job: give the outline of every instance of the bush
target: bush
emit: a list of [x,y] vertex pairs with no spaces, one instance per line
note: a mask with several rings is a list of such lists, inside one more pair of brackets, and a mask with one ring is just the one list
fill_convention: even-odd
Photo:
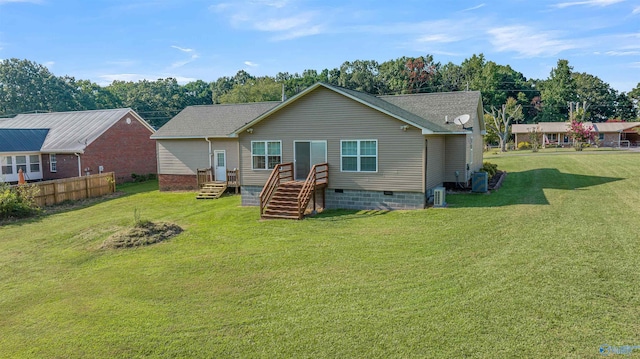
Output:
[[0,219],[15,218],[25,218],[37,213],[41,210],[36,204],[34,198],[38,191],[37,187],[29,185],[25,185],[12,188],[6,183],[2,182],[0,185]]
[[485,172],[488,174],[489,178],[493,177],[497,172],[497,168],[498,166],[499,165],[488,162],[484,162],[482,167],[480,169],[481,172]]
[[132,173],[131,176],[134,182],[144,182],[150,180],[155,180],[157,179],[157,175],[153,173],[145,174],[140,174]]
[[519,151],[520,150],[526,150],[531,149],[531,145],[530,143],[525,141],[526,142],[519,142],[517,147]]

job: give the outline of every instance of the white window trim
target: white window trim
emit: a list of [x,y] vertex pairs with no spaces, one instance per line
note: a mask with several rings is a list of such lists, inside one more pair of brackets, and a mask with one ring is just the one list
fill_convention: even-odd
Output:
[[[53,154],[49,154],[49,158],[50,172],[52,173],[56,173],[57,171],[57,156],[54,152]],[[51,155],[52,157],[53,155],[53,161],[52,159]],[[54,167],[55,165],[55,169]]]
[[[251,154],[251,164],[252,170],[258,170],[271,171],[274,169],[272,168],[268,168],[269,163],[268,162],[268,156],[269,158],[268,149],[268,143],[272,142],[276,142],[279,143],[280,147],[280,162],[278,163],[282,163],[283,154],[282,156],[283,149],[282,146],[282,141],[280,140],[258,140],[256,141],[251,141],[251,146],[250,150]],[[253,144],[256,143],[264,143],[265,145],[265,167],[267,168],[254,168],[254,164],[253,157],[254,159],[253,148]]]
[[[377,139],[348,139],[346,140],[340,140],[340,164],[341,172],[356,173],[378,173],[379,169],[379,147]],[[376,153],[375,157],[376,163],[376,171],[361,171],[361,162],[360,160],[362,157],[360,153],[360,142],[366,142],[371,141],[375,142]],[[357,153],[355,157],[357,158],[357,170],[353,171],[354,170],[343,170],[343,155],[342,151],[343,147],[343,142],[353,142],[357,142]],[[374,157],[367,155],[363,157]],[[347,157],[353,157],[355,156],[349,155]]]

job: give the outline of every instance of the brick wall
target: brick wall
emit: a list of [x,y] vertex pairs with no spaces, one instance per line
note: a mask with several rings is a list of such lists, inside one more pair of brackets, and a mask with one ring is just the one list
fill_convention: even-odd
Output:
[[160,191],[185,190],[191,190],[196,191],[198,188],[196,175],[172,175],[160,174],[158,177]]
[[[150,139],[152,132],[132,115],[126,115],[88,146],[82,156],[82,171],[85,175],[85,168],[90,168],[90,174],[99,174],[99,166],[103,166],[103,172],[114,172],[118,183],[132,180],[131,174],[157,174],[157,168],[155,140]],[[127,118],[131,119],[129,124]]]
[[76,155],[72,154],[56,154],[57,168],[57,172],[50,172],[50,158],[49,154],[42,154],[42,161],[43,179],[46,180],[58,179],[76,177],[78,176],[78,159]]

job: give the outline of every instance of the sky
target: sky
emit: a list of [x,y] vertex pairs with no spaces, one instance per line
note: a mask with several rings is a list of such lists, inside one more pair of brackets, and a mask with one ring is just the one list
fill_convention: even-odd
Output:
[[195,80],[213,81],[223,76],[232,76],[242,69],[255,76],[275,76],[278,72],[301,73],[306,69],[322,70],[336,68],[346,61],[363,60],[388,61],[404,56],[413,57],[431,54],[436,62],[460,64],[472,55],[482,53],[488,61],[510,66],[529,79],[547,79],[559,59],[566,59],[576,72],[585,72],[598,77],[618,91],[627,92],[640,85],[640,0],[484,0],[410,0],[390,1],[358,0],[81,0],[0,0],[0,59],[27,59],[46,66],[53,74],[90,80],[104,86],[115,80],[134,81],[173,77],[183,84]]

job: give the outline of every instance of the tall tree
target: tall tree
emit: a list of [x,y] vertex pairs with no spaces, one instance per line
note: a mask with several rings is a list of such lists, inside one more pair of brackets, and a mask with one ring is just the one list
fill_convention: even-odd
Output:
[[246,81],[244,84],[237,84],[227,93],[220,97],[220,103],[243,103],[254,102],[277,101],[281,99],[282,93],[282,84],[276,82],[274,78],[268,77],[257,77]]
[[586,102],[590,104],[586,117],[586,121],[603,122],[615,115],[615,106],[617,95],[616,91],[607,84],[597,77],[586,73],[573,73],[572,76],[576,85],[576,98],[577,102]]
[[373,60],[356,60],[352,62],[347,61],[342,64],[339,71],[338,85],[347,88],[372,94],[381,94],[381,90],[383,87],[378,78],[379,68],[379,64]]
[[64,111],[75,110],[80,108],[75,98],[75,89],[66,79],[56,77],[44,66],[31,61],[13,58],[0,61],[0,116],[9,116],[21,113],[41,111]]
[[431,92],[436,92],[432,82],[437,71],[440,65],[434,62],[432,54],[426,56],[422,56],[415,58],[408,58],[405,63],[405,70],[408,81],[408,90],[410,93]]
[[634,116],[638,119],[640,119],[640,83],[638,83],[638,85],[627,94],[627,95],[633,104],[635,111],[636,116]]
[[549,78],[541,83],[541,92],[542,110],[538,118],[538,122],[550,122],[567,121],[568,111],[568,103],[577,100],[577,88],[576,83],[572,75],[572,68],[567,60],[560,59],[557,63],[557,67],[552,69]]

